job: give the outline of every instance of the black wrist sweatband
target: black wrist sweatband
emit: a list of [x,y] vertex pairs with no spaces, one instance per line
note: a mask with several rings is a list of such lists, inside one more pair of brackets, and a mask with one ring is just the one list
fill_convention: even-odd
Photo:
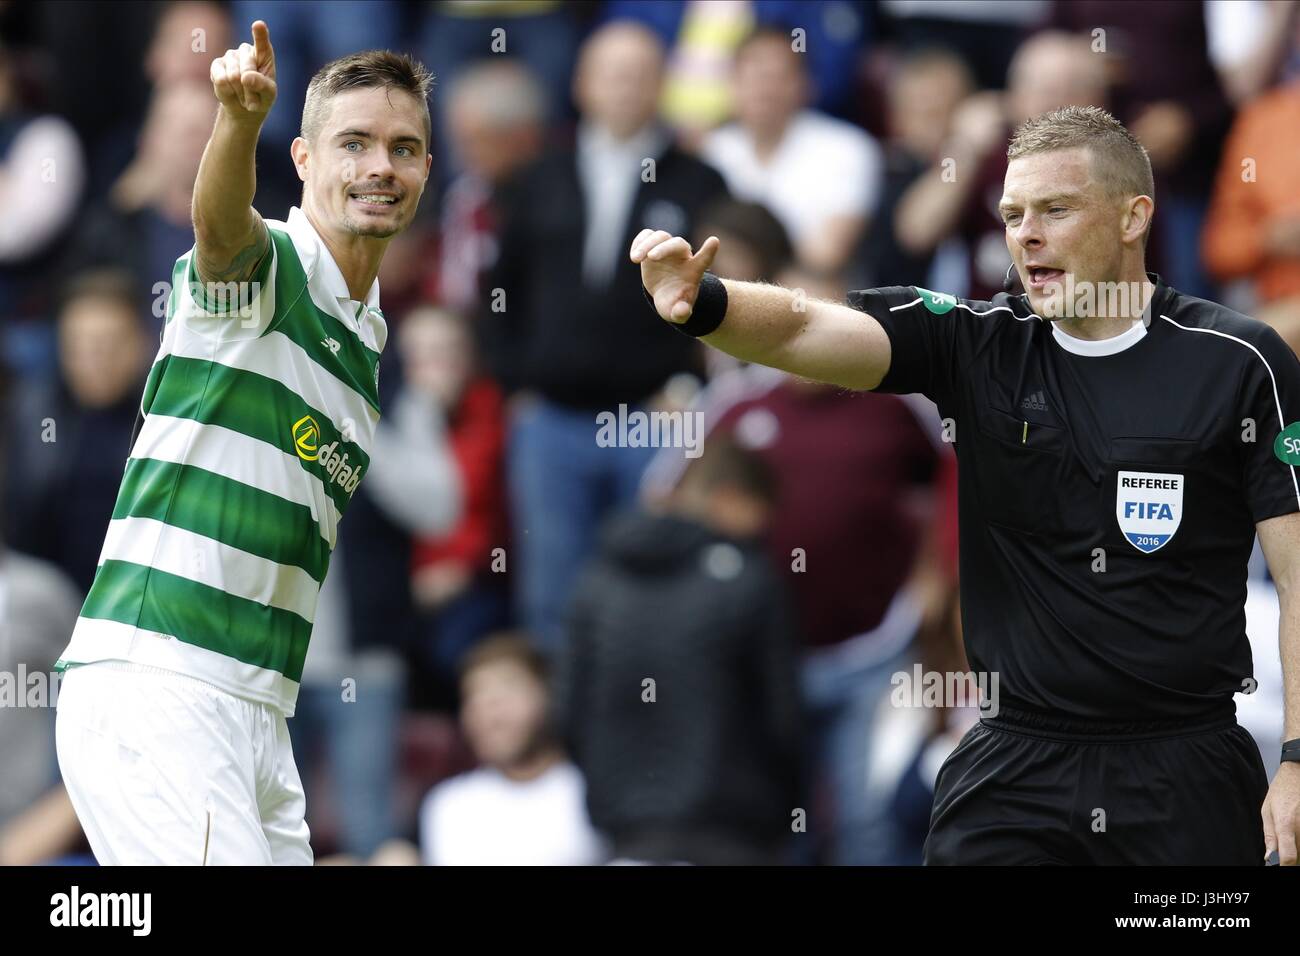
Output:
[[1300,762],[1300,737],[1292,740],[1283,742],[1282,747],[1281,760],[1284,762]]
[[[725,286],[721,280],[711,273],[706,272],[702,278],[693,309],[689,318],[683,323],[666,320],[668,325],[686,335],[698,338],[712,333],[720,326],[727,312],[728,298]],[[653,298],[643,285],[643,294],[653,310],[655,307]]]

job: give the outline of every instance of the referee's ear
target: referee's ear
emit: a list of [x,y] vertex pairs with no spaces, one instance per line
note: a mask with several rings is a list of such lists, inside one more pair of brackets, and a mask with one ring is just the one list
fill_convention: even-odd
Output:
[[1140,242],[1144,251],[1150,234],[1154,210],[1154,200],[1149,196],[1141,195],[1128,199],[1122,219],[1122,241],[1126,244]]

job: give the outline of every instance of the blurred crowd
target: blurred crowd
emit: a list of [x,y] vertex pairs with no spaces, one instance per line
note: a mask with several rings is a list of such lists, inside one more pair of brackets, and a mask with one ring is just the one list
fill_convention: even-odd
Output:
[[[1128,0],[692,0],[349,2],[0,3],[0,435],[3,556],[0,560],[0,671],[13,676],[0,713],[0,863],[82,859],[87,852],[57,776],[51,707],[19,705],[12,693],[19,675],[49,674],[96,570],[177,258],[191,248],[190,193],[216,110],[208,64],[265,19],[276,51],[278,100],[260,136],[257,210],[283,221],[302,190],[288,157],[310,75],[331,58],[368,47],[410,51],[435,74],[433,172],[416,225],[391,243],[379,278],[390,335],[381,384],[385,412],[371,472],[353,499],[325,585],[292,729],[318,859],[338,862],[918,864],[938,765],[978,715],[971,707],[899,707],[896,674],[965,671],[957,594],[955,461],[935,409],[925,398],[848,393],[735,361],[667,328],[645,305],[629,241],[643,227],[723,241],[713,272],[840,299],[849,288],[910,284],[980,299],[1017,288],[997,211],[1009,132],[1025,119],[1071,103],[1109,107],[1148,148],[1158,183],[1149,268],[1182,292],[1216,299],[1268,322],[1300,349],[1300,6],[1294,0],[1133,3]],[[1247,614],[1260,687],[1238,706],[1269,760],[1281,729],[1275,595],[1258,560]],[[702,423],[704,450],[596,441],[598,414],[682,415]],[[461,484],[459,508],[435,500],[448,475]]]

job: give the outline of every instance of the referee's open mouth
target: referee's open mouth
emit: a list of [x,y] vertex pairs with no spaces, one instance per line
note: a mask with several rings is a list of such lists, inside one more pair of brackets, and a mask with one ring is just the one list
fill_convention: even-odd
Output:
[[1048,285],[1055,283],[1059,284],[1064,280],[1065,274],[1064,270],[1048,266],[1026,264],[1025,268],[1028,279],[1028,288],[1034,291],[1044,291]]

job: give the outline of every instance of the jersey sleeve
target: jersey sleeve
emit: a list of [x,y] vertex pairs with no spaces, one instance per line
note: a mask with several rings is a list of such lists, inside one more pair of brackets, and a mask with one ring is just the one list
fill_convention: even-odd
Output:
[[1255,424],[1254,441],[1243,441],[1243,477],[1247,503],[1255,522],[1300,510],[1300,362],[1293,351],[1272,328],[1265,326],[1253,342],[1255,356],[1247,365],[1242,381],[1240,429],[1245,436],[1250,422]]
[[275,309],[274,287],[279,255],[273,232],[268,249],[258,264],[252,278],[246,282],[205,282],[198,276],[196,264],[197,247],[193,247],[177,262],[177,273],[183,272],[177,289],[174,308],[168,308],[168,323],[175,316],[197,331],[212,334],[220,333],[223,338],[259,336],[273,324]]
[[983,320],[994,308],[990,303],[960,300],[953,296],[914,287],[887,287],[848,293],[847,301],[850,306],[871,315],[884,329],[890,341],[891,356],[889,369],[875,391],[899,394],[920,393],[944,407],[955,394],[959,371],[975,353],[989,333],[992,323]]

